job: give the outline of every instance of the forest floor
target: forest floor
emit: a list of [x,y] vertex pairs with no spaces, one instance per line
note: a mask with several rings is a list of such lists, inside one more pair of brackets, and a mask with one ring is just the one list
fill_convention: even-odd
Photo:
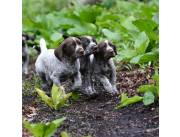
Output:
[[[54,120],[61,117],[66,116],[67,118],[61,126],[57,130],[54,137],[59,137],[61,131],[66,131],[70,133],[71,137],[81,137],[89,135],[93,137],[159,137],[159,105],[158,103],[148,106],[144,106],[143,103],[138,103],[116,110],[115,107],[119,101],[119,96],[111,96],[103,92],[98,97],[90,98],[82,94],[79,99],[75,101],[70,101],[70,105],[61,109],[57,111],[53,110],[42,102],[33,88],[39,83],[39,78],[35,74],[33,62],[30,66],[30,71],[29,75],[23,78],[22,112],[23,116],[32,122],[46,122]],[[151,77],[153,73],[153,68],[148,68],[143,70],[141,69],[136,69],[129,71],[117,71],[117,87],[120,92],[126,92],[130,96],[137,94],[137,88],[141,85],[147,83],[152,83],[153,81]],[[31,137],[30,133],[28,133],[26,129],[23,128],[23,137]]]

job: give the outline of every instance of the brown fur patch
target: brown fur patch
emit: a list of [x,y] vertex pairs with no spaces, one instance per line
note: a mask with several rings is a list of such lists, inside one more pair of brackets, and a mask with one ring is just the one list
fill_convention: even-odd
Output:
[[56,57],[60,60],[62,60],[62,58],[66,57],[70,57],[74,58],[76,57],[75,52],[76,47],[77,43],[79,45],[81,45],[81,41],[78,39],[73,37],[72,39],[72,37],[68,37],[68,39],[67,37],[59,47],[55,49],[54,53]]

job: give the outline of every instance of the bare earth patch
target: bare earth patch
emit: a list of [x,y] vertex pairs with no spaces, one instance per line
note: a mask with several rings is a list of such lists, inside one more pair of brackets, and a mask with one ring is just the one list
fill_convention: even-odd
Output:
[[[93,137],[159,137],[159,105],[157,103],[147,107],[140,103],[135,104],[115,111],[115,107],[119,101],[119,96],[110,96],[104,93],[94,98],[89,98],[83,95],[76,101],[70,101],[70,105],[61,109],[57,111],[51,109],[41,101],[37,95],[34,91],[35,82],[39,81],[35,76],[34,71],[34,67],[32,64],[30,75],[24,78],[23,91],[23,104],[22,108],[23,116],[30,120],[32,122],[47,122],[61,117],[66,115],[67,118],[64,123],[57,131],[53,137],[59,137],[61,131],[66,131],[71,134],[72,137],[80,137],[90,135]],[[151,77],[153,73],[153,68],[149,68],[144,70],[136,69],[132,71],[118,71],[117,76],[117,85],[118,89],[122,92],[127,92],[129,96],[137,94],[136,89],[141,85],[147,83],[152,83]],[[30,134],[23,127],[23,137],[30,137]]]

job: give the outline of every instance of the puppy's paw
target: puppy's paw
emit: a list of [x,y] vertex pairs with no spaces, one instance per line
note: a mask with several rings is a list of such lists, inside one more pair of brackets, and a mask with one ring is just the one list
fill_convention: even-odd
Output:
[[112,90],[113,94],[118,94],[119,93],[115,85],[114,87],[113,85]]
[[28,69],[25,69],[24,74],[27,75],[29,74]]
[[79,91],[81,87],[81,85],[74,85],[69,89],[72,91]]
[[90,95],[96,94],[95,93],[90,86],[89,86],[85,88],[85,94]]

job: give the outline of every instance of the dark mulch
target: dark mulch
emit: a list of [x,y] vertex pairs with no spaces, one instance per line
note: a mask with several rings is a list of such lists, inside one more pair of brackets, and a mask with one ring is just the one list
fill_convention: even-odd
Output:
[[[42,102],[40,100],[37,95],[34,91],[34,87],[38,79],[35,75],[33,69],[31,69],[30,75],[24,78],[25,85],[23,85],[23,107],[22,105],[23,116],[30,120],[32,122],[38,122],[42,121],[45,122],[49,121],[66,116],[67,118],[64,123],[57,131],[53,137],[59,137],[61,131],[66,131],[71,134],[72,137],[81,137],[86,135],[90,135],[93,137],[159,137],[159,104],[157,103],[147,107],[140,103],[139,103],[117,110],[114,109],[118,102],[119,102],[119,98],[116,96],[111,96],[107,94],[102,94],[96,97],[92,98],[87,97],[83,95],[76,101],[71,101],[69,106],[61,109],[57,111],[51,109]],[[118,71],[117,78],[117,86],[120,91],[128,93],[129,96],[136,94],[136,89],[141,85],[147,83],[153,83],[151,77],[153,72],[153,68],[148,68],[144,70],[136,69],[132,71]],[[23,137],[31,137],[24,128],[23,131]],[[35,68],[32,65],[31,68]]]

